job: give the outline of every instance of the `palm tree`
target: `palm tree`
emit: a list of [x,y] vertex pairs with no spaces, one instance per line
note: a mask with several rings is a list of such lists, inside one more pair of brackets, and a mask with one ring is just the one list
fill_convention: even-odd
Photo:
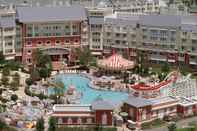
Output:
[[49,126],[48,131],[55,131],[56,129],[56,123],[57,123],[55,118],[54,117],[50,117],[48,122]]
[[177,126],[176,125],[175,123],[171,123],[168,127],[168,131],[176,131]]
[[40,77],[45,78],[50,76],[52,69],[52,62],[50,56],[46,54],[42,54],[44,53],[38,49],[36,50],[34,50],[32,54],[33,62],[33,68],[36,68],[38,71],[40,75]]
[[79,61],[82,66],[89,67],[89,66],[93,59],[93,57],[90,50],[88,49],[90,48],[85,48],[81,49],[77,48],[76,51],[77,52]]
[[59,80],[52,82],[48,82],[48,85],[54,89],[54,94],[56,97],[56,102],[57,104],[60,99],[60,97],[64,95],[64,89],[65,87],[63,82]]
[[36,125],[36,131],[44,131],[44,120],[41,116],[41,118],[37,120]]

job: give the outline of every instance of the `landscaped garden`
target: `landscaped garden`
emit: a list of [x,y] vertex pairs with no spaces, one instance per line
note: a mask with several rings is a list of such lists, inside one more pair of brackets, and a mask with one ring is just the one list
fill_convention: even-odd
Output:
[[111,127],[105,127],[97,126],[93,127],[89,126],[91,127],[61,127],[56,129],[56,131],[117,131],[117,128]]

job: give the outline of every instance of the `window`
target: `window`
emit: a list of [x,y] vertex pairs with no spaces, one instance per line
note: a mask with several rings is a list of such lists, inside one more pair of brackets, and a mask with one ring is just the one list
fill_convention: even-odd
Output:
[[69,40],[66,40],[66,43],[69,43]]
[[62,124],[63,122],[62,118],[58,118],[58,124]]
[[7,44],[6,42],[6,46],[12,46],[12,42],[8,42]]
[[30,54],[33,52],[30,50],[28,50],[27,53]]
[[78,40],[75,40],[76,43],[78,43]]
[[38,26],[34,26],[34,30],[38,31],[36,30],[38,30]]
[[52,42],[48,41],[45,43],[49,44]]
[[61,42],[58,40],[54,43],[59,44]]
[[41,41],[38,41],[38,42],[39,47],[42,43]]
[[31,40],[30,42],[29,40],[27,43],[27,46],[31,46],[32,44]]
[[32,62],[31,58],[27,58],[27,63],[31,64]]
[[87,123],[90,124],[92,123],[92,119],[91,118],[87,118]]

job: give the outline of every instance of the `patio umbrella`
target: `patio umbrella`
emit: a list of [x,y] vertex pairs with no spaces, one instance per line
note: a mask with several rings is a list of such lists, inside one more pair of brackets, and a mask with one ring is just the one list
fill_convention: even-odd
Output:
[[128,116],[128,113],[126,112],[120,112],[119,114],[121,115],[119,116],[126,117]]

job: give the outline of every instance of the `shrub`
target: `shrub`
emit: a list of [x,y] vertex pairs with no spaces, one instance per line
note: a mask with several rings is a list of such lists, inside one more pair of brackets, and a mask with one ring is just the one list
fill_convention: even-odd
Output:
[[4,67],[2,73],[3,76],[7,76],[10,75],[10,69],[8,67]]
[[19,97],[15,94],[11,96],[11,100],[16,101],[18,98]]
[[41,116],[41,118],[37,120],[36,125],[36,131],[44,131],[44,120]]
[[0,96],[3,92],[3,89],[0,89]]
[[50,117],[48,123],[49,126],[48,131],[55,131],[56,127],[56,119],[54,117]]
[[28,86],[32,85],[33,84],[33,80],[31,78],[27,78],[26,81],[25,81]]
[[9,78],[6,76],[2,76],[2,77],[1,81],[4,86],[8,86],[9,82]]

